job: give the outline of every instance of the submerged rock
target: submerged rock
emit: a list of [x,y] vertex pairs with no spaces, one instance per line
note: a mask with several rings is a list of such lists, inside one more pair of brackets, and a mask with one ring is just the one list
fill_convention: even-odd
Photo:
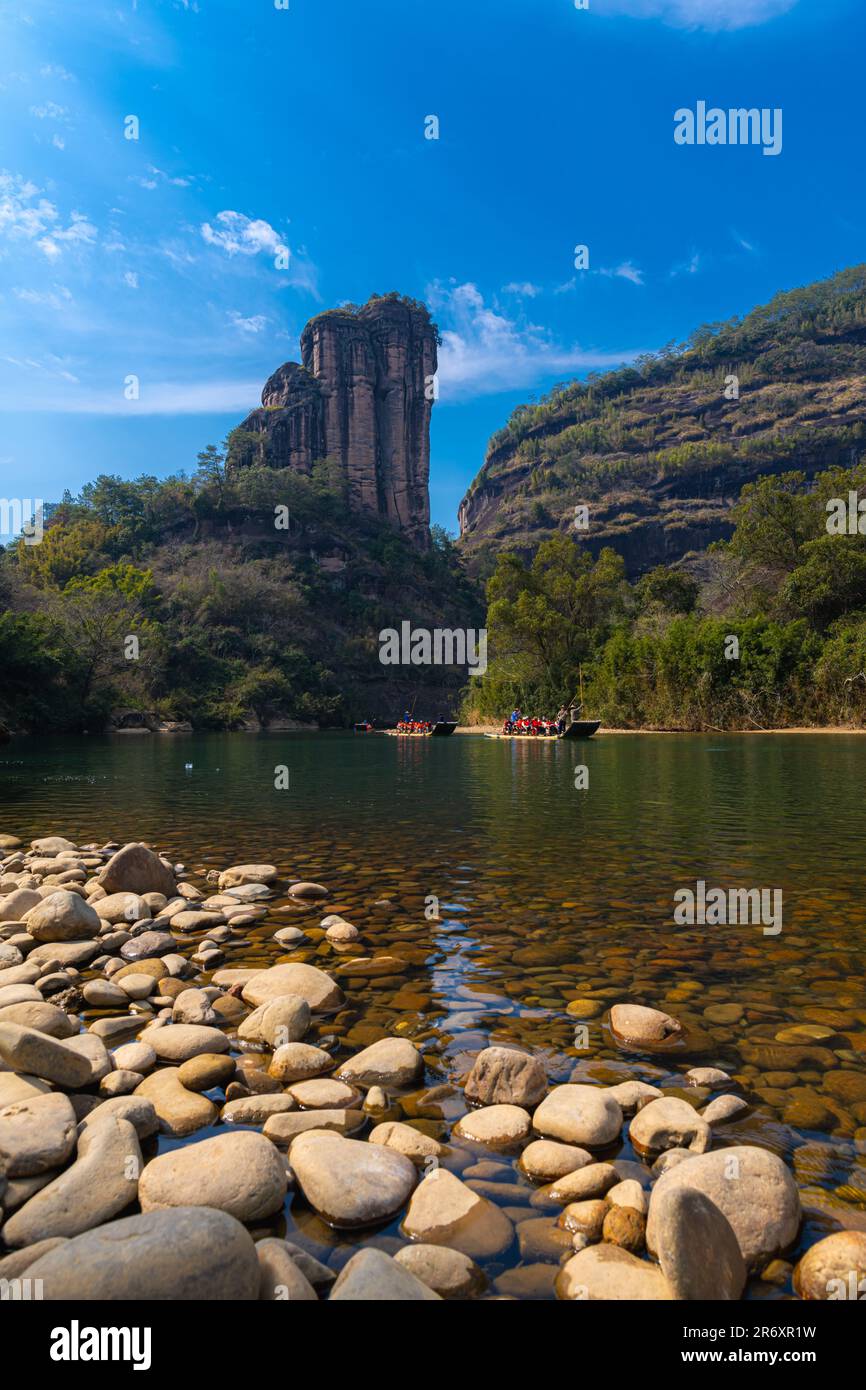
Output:
[[413,1194],[401,1229],[411,1239],[430,1244],[449,1246],[476,1260],[502,1256],[512,1244],[514,1233],[511,1223],[499,1207],[475,1192],[446,1169],[440,1167],[425,1177]]
[[374,1248],[367,1248],[352,1256],[340,1274],[330,1294],[330,1301],[372,1301],[381,1302],[404,1301],[439,1301],[439,1295],[384,1251]]
[[376,1225],[392,1216],[402,1208],[416,1184],[416,1167],[406,1156],[387,1147],[344,1138],[337,1134],[311,1132],[299,1135],[291,1145],[290,1161],[297,1180],[308,1202],[326,1222],[336,1227],[353,1228]]
[[629,1045],[646,1046],[657,1046],[673,1042],[683,1034],[682,1024],[670,1015],[661,1011],[637,1005],[615,1005],[610,1011],[610,1026],[615,1038]]

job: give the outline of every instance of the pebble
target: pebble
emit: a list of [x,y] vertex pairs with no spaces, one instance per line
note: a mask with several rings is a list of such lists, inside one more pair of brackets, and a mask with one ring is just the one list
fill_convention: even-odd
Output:
[[670,1015],[661,1011],[637,1005],[615,1005],[610,1011],[610,1026],[616,1040],[631,1045],[651,1047],[673,1043],[683,1032],[682,1024]]
[[127,1120],[134,1128],[140,1140],[147,1138],[159,1131],[159,1121],[153,1103],[139,1094],[108,1098],[101,1102],[97,1101],[94,1108],[79,1122],[79,1133],[113,1117]]
[[253,1240],[242,1224],[225,1212],[199,1206],[156,1211],[113,1221],[61,1245],[41,1257],[27,1270],[31,1277],[42,1279],[45,1300],[150,1301],[252,1301],[259,1297],[260,1268]]
[[645,1215],[648,1207],[647,1197],[640,1183],[633,1179],[627,1179],[618,1183],[606,1192],[606,1201],[611,1205],[627,1207]]
[[291,1096],[281,1093],[258,1095],[230,1100],[222,1107],[221,1118],[223,1123],[246,1125],[262,1125],[274,1115],[295,1110],[296,1104]]
[[313,1130],[319,1130],[347,1134],[356,1132],[364,1122],[364,1112],[344,1109],[335,1110],[314,1110],[290,1113],[279,1113],[270,1117],[264,1125],[264,1133],[272,1142],[283,1147],[289,1146],[300,1134]]
[[439,1300],[439,1295],[393,1258],[381,1250],[369,1246],[352,1256],[341,1272],[331,1292],[329,1301],[374,1301],[378,1302]]
[[475,1192],[446,1169],[438,1168],[426,1176],[412,1195],[401,1229],[412,1240],[456,1249],[475,1260],[493,1259],[502,1256],[512,1244],[514,1233],[511,1222],[497,1206]]
[[223,1032],[215,1028],[190,1024],[172,1024],[168,1026],[148,1029],[142,1038],[155,1052],[158,1058],[179,1064],[202,1054],[227,1052],[230,1047],[229,1039]]
[[614,1301],[668,1301],[674,1296],[662,1272],[658,1267],[640,1259],[627,1251],[611,1245],[593,1245],[576,1253],[561,1269],[556,1279],[556,1295],[563,1300]]
[[139,1041],[125,1044],[115,1049],[112,1055],[115,1066],[119,1069],[128,1069],[144,1074],[152,1070],[157,1061],[156,1052],[146,1043]]
[[236,1064],[233,1058],[222,1054],[210,1053],[202,1053],[182,1063],[178,1069],[178,1079],[183,1086],[192,1091],[202,1092],[215,1088],[224,1089],[234,1078],[236,1071]]
[[539,1135],[590,1148],[604,1147],[619,1137],[623,1118],[621,1108],[608,1092],[590,1086],[567,1084],[553,1088],[540,1104],[533,1117],[533,1127]]
[[866,1235],[863,1231],[843,1230],[830,1235],[819,1241],[809,1249],[796,1266],[793,1277],[794,1290],[802,1300],[862,1300],[866,1289]]
[[288,1087],[288,1093],[299,1106],[306,1109],[324,1109],[359,1108],[361,1104],[361,1093],[342,1082],[329,1078],[321,1078],[294,1083]]
[[740,1097],[729,1095],[718,1097],[705,1107],[701,1114],[702,1119],[711,1125],[723,1124],[742,1117],[750,1108],[747,1102]]
[[257,972],[243,986],[243,998],[248,1004],[259,1006],[281,996],[290,995],[304,998],[313,1013],[338,1009],[344,1002],[343,992],[329,975],[315,967],[300,963],[276,965],[265,970]]
[[386,1121],[373,1127],[368,1137],[370,1143],[383,1145],[404,1155],[422,1168],[430,1157],[441,1159],[448,1153],[447,1148],[429,1135],[411,1125],[398,1121]]
[[72,1106],[67,1097],[59,1093],[49,1093],[14,1102],[0,1109],[0,1159],[9,1178],[34,1176],[60,1167],[66,1163],[75,1149],[77,1134],[77,1122]]
[[322,1218],[332,1226],[352,1228],[374,1225],[392,1216],[403,1207],[416,1182],[416,1167],[406,1156],[387,1147],[345,1138],[337,1134],[313,1132],[299,1135],[292,1144],[290,1158],[293,1171],[306,1199]]
[[589,1152],[576,1146],[565,1144],[550,1140],[535,1140],[526,1146],[521,1154],[518,1167],[534,1182],[548,1184],[593,1162]]
[[423,1058],[413,1043],[407,1039],[390,1037],[381,1039],[340,1065],[336,1074],[339,1079],[359,1086],[406,1087],[418,1080],[423,1071]]
[[628,1206],[612,1205],[608,1210],[604,1219],[602,1233],[603,1241],[637,1254],[644,1248],[646,1223],[644,1214]]
[[395,1261],[443,1299],[468,1299],[476,1297],[485,1288],[486,1280],[483,1272],[477,1264],[462,1252],[431,1244],[413,1244],[402,1248],[394,1256]]
[[730,1083],[731,1077],[725,1071],[711,1067],[699,1067],[691,1069],[685,1073],[686,1080],[692,1085],[714,1089]]
[[99,1124],[83,1130],[79,1137],[77,1157],[72,1164],[20,1207],[3,1225],[3,1237],[7,1245],[15,1248],[56,1236],[72,1237],[110,1220],[135,1200],[142,1158],[136,1131],[128,1121],[112,1116]]
[[544,1190],[551,1200],[563,1204],[603,1197],[609,1189],[618,1183],[619,1177],[615,1168],[610,1163],[591,1163],[564,1176]]
[[255,1222],[273,1214],[282,1206],[287,1190],[287,1179],[285,1165],[275,1146],[262,1135],[247,1130],[232,1134],[223,1134],[162,1153],[147,1164],[140,1177],[138,1197],[143,1212],[170,1207],[204,1206],[226,1212],[242,1222]]
[[674,1097],[664,1097],[652,1101],[638,1111],[629,1124],[629,1137],[637,1153],[653,1155],[670,1148],[688,1147],[693,1153],[705,1153],[711,1142],[711,1131],[709,1125],[688,1102]]
[[150,908],[143,898],[131,892],[120,891],[98,898],[98,917],[112,925],[127,925],[152,918]]
[[560,1214],[557,1224],[566,1232],[579,1234],[584,1237],[587,1243],[595,1243],[601,1239],[605,1217],[609,1209],[607,1201],[603,1199],[585,1199],[569,1203]]
[[485,1049],[477,1056],[465,1084],[464,1091],[467,1100],[483,1105],[508,1104],[532,1108],[542,1100],[547,1091],[547,1080],[544,1068],[538,1059],[517,1049],[494,1046]]
[[729,1221],[737,1239],[748,1270],[759,1269],[772,1258],[784,1254],[796,1239],[802,1215],[799,1195],[795,1181],[781,1159],[767,1150],[746,1145],[734,1146],[692,1157],[661,1176],[655,1186],[650,1202],[646,1242],[651,1253],[656,1253],[662,1229],[660,1213],[664,1212],[663,1196],[673,1189],[691,1188],[704,1193]]
[[746,1268],[736,1234],[723,1212],[700,1189],[683,1186],[668,1186],[653,1195],[652,1208],[655,1248],[661,1268],[676,1298],[686,1300],[735,1300],[740,1298],[746,1282]]
[[161,1131],[178,1138],[186,1137],[203,1127],[214,1123],[218,1117],[218,1108],[209,1099],[186,1088],[182,1083],[177,1068],[162,1068],[147,1076],[134,1093],[152,1102],[159,1121]]
[[269,1075],[280,1083],[287,1084],[312,1078],[330,1069],[333,1065],[333,1060],[327,1051],[308,1044],[298,1042],[286,1044],[275,1049],[268,1068]]
[[172,1022],[178,1024],[212,1026],[217,1017],[212,1007],[210,997],[204,989],[188,988],[181,991],[174,1000],[172,1008]]
[[496,1149],[517,1147],[529,1136],[532,1122],[527,1111],[515,1105],[507,1104],[495,1104],[469,1113],[456,1123],[453,1132],[455,1136]]

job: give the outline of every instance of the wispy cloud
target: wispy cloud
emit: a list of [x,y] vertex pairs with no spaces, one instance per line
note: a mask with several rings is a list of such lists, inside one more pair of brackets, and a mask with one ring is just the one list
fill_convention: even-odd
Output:
[[534,298],[543,293],[542,287],[527,281],[522,282],[510,282],[502,287],[502,293],[515,295],[521,297]]
[[644,273],[629,260],[613,268],[601,268],[599,274],[608,278],[623,278],[640,287],[644,284]]
[[57,260],[62,253],[62,244],[91,243],[96,239],[97,229],[84,214],[73,210],[65,227],[57,208],[51,201],[41,196],[41,190],[34,184],[21,176],[2,171],[0,175],[0,239],[34,242],[49,260]]
[[552,375],[569,374],[592,368],[611,368],[634,358],[637,352],[599,352],[557,343],[542,326],[522,324],[489,308],[476,285],[434,282],[426,291],[427,300],[439,321],[442,337],[439,359],[440,400],[459,399],[528,387]]
[[269,321],[265,315],[257,315],[245,317],[236,311],[231,310],[228,315],[231,326],[242,332],[253,334],[257,334],[265,328]]
[[798,0],[593,0],[593,8],[600,14],[620,15],[657,19],[675,27],[702,29],[713,31],[735,30],[761,24],[778,17],[793,9]]
[[221,249],[231,257],[236,255],[253,256],[263,252],[274,257],[280,254],[290,256],[289,248],[274,228],[264,219],[252,219],[241,213],[229,209],[218,213],[214,219],[215,226],[208,222],[201,225],[201,234],[206,243]]

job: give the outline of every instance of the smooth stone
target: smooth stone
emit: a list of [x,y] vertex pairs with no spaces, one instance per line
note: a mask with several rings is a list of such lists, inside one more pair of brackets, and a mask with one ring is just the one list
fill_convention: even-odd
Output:
[[582,1199],[568,1204],[559,1215],[558,1224],[561,1228],[570,1233],[577,1233],[585,1237],[587,1243],[595,1243],[601,1239],[605,1217],[609,1209],[607,1201],[603,1199]]
[[0,1160],[9,1178],[33,1176],[64,1166],[75,1148],[77,1133],[76,1117],[68,1098],[60,1093],[49,1093],[13,1103],[0,1109]]
[[152,1212],[110,1222],[57,1248],[31,1265],[32,1277],[42,1279],[45,1299],[81,1301],[177,1302],[250,1301],[258,1298],[261,1271],[252,1239],[242,1224],[224,1212],[199,1206]]
[[518,1166],[533,1182],[549,1184],[593,1162],[589,1152],[576,1146],[549,1140],[534,1140],[522,1151]]
[[424,1301],[439,1300],[439,1295],[393,1258],[383,1251],[375,1248],[359,1250],[345,1265],[331,1291],[329,1301]]
[[631,1207],[623,1206],[613,1206],[608,1209],[603,1223],[602,1238],[607,1243],[634,1253],[639,1253],[644,1247],[646,1222],[644,1214]]
[[316,883],[305,881],[300,881],[290,885],[289,892],[292,896],[304,898],[323,898],[329,896],[329,890],[322,885]]
[[[38,966],[44,971],[46,966],[50,964],[56,969],[71,967],[80,968],[86,966],[101,951],[99,938],[85,941],[71,941],[44,943],[35,947],[28,955],[26,966]],[[8,981],[8,973],[4,972],[3,978]]]
[[151,975],[144,973],[132,973],[120,979],[118,986],[126,997],[127,1001],[145,999],[154,994],[158,984]]
[[282,996],[291,995],[303,998],[313,1012],[331,1011],[340,1007],[344,1001],[343,991],[326,973],[313,966],[299,963],[277,965],[256,973],[243,987],[243,998],[248,1004],[259,1006]]
[[172,1022],[185,1025],[212,1025],[216,1018],[209,995],[203,989],[187,988],[177,995],[172,1006]]
[[693,1153],[705,1153],[710,1144],[712,1136],[709,1124],[689,1103],[675,1097],[663,1097],[648,1104],[638,1111],[631,1121],[629,1127],[629,1137],[635,1149],[642,1154],[655,1155],[666,1149],[677,1147],[688,1147]]
[[142,1156],[136,1131],[128,1121],[114,1117],[87,1129],[79,1135],[77,1156],[74,1163],[17,1210],[3,1226],[3,1239],[11,1247],[20,1247],[54,1236],[72,1237],[110,1220],[136,1199]]
[[123,965],[111,978],[120,983],[123,978],[137,974],[148,974],[155,980],[159,982],[169,975],[169,968],[167,963],[170,957],[150,958]]
[[819,1241],[809,1249],[796,1265],[793,1276],[793,1287],[799,1298],[806,1300],[862,1300],[866,1289],[866,1235],[863,1231],[843,1230],[834,1233]]
[[610,1163],[592,1163],[567,1174],[545,1189],[551,1200],[564,1204],[603,1197],[609,1189],[618,1183],[620,1177]]
[[640,1182],[634,1179],[627,1179],[618,1183],[606,1192],[606,1201],[611,1205],[616,1205],[630,1208],[645,1215],[649,1206],[646,1194]]
[[28,984],[15,984],[7,986],[0,986],[0,1008],[4,1008],[14,1004],[26,1002],[40,1002],[43,997],[39,990],[34,985]]
[[286,1044],[276,1049],[272,1056],[268,1070],[270,1076],[281,1083],[287,1084],[312,1078],[330,1069],[333,1065],[333,1060],[329,1053],[322,1049],[306,1044],[298,1042]]
[[718,1097],[705,1107],[701,1114],[701,1118],[711,1125],[724,1124],[744,1115],[750,1108],[747,1102],[740,1097],[729,1095]]
[[655,1046],[671,1043],[683,1034],[682,1025],[670,1015],[661,1011],[637,1005],[615,1005],[610,1011],[610,1026],[615,1038],[630,1045]]
[[98,876],[98,882],[108,896],[126,891],[138,895],[151,892],[162,894],[168,899],[176,894],[175,874],[156,854],[141,843],[130,842],[117,851],[110,859]]
[[114,1117],[126,1120],[133,1126],[140,1140],[147,1138],[159,1131],[159,1121],[153,1103],[140,1095],[134,1094],[109,1098],[96,1104],[79,1123],[79,1133]]
[[302,1272],[293,1258],[286,1243],[278,1239],[268,1238],[256,1243],[256,1252],[260,1267],[260,1278],[259,1301],[318,1301],[316,1291]]
[[443,1299],[472,1299],[484,1289],[486,1281],[483,1272],[476,1263],[462,1252],[431,1244],[413,1244],[400,1249],[392,1258]]
[[329,926],[326,931],[326,937],[330,942],[338,944],[353,942],[360,938],[360,934],[354,925],[345,921],[338,921]]
[[247,1131],[224,1134],[163,1153],[146,1165],[139,1181],[139,1201],[143,1212],[170,1207],[205,1206],[226,1212],[242,1222],[254,1222],[279,1211],[287,1192],[287,1177],[284,1162],[274,1145],[262,1135]]
[[274,865],[266,864],[242,864],[233,866],[225,870],[219,875],[218,886],[221,891],[234,887],[250,883],[270,885],[278,879],[278,870]]
[[48,1083],[35,1076],[0,1070],[0,1108],[4,1108],[8,1105],[40,1095],[50,1093],[50,1087]]
[[532,1122],[527,1111],[518,1106],[507,1104],[496,1104],[469,1113],[458,1121],[453,1131],[454,1135],[491,1148],[507,1148],[517,1146],[529,1136]]
[[48,1254],[52,1250],[67,1243],[67,1237],[57,1237],[38,1242],[21,1250],[12,1252],[0,1258],[0,1280],[11,1280],[24,1275],[27,1269],[44,1255]]
[[123,945],[120,950],[120,955],[123,960],[130,963],[136,963],[142,960],[158,956],[175,950],[177,942],[170,932],[157,930],[147,930],[134,937]]
[[192,1091],[201,1092],[216,1088],[224,1089],[234,1078],[236,1071],[236,1063],[232,1057],[214,1053],[203,1053],[189,1059],[181,1064],[178,1070],[178,1078],[182,1085]]
[[167,1026],[147,1029],[142,1040],[152,1047],[158,1058],[177,1064],[182,1063],[202,1054],[229,1052],[230,1043],[226,1034],[216,1028],[189,1024],[171,1024]]
[[288,1094],[304,1109],[325,1109],[358,1108],[361,1100],[360,1093],[342,1082],[329,1078],[320,1078],[294,1083],[288,1087]]
[[592,1245],[572,1256],[559,1272],[556,1281],[556,1295],[561,1300],[611,1301],[668,1301],[674,1296],[662,1272],[658,1267],[640,1259],[627,1251],[611,1245]]
[[494,1046],[485,1049],[477,1056],[465,1084],[464,1091],[467,1100],[484,1105],[509,1104],[532,1108],[542,1100],[547,1091],[547,1077],[539,1059],[517,1049]]
[[99,1094],[107,1098],[112,1098],[132,1094],[143,1079],[142,1074],[126,1069],[115,1069],[106,1075],[99,1083]]
[[124,1044],[115,1049],[112,1055],[115,1066],[119,1069],[128,1069],[144,1075],[155,1067],[157,1060],[156,1053],[149,1044],[139,1041]]
[[132,892],[118,891],[98,899],[98,914],[101,919],[112,925],[122,924],[131,924],[152,918],[150,908],[141,896]]
[[339,1079],[357,1086],[405,1087],[411,1085],[418,1080],[423,1072],[423,1057],[412,1042],[403,1038],[387,1037],[375,1042],[339,1066],[336,1074]]
[[691,1069],[684,1074],[686,1079],[691,1085],[714,1089],[730,1083],[731,1079],[730,1075],[721,1069],[710,1067],[700,1067]]
[[423,1167],[428,1158],[442,1159],[448,1152],[446,1147],[414,1126],[398,1121],[384,1121],[373,1128],[368,1137],[368,1142],[385,1146],[402,1154],[411,1160],[418,1166]]
[[675,1298],[686,1300],[738,1300],[746,1284],[746,1269],[736,1235],[725,1215],[702,1191],[687,1187],[669,1187],[653,1197],[654,1242],[659,1263]]
[[129,997],[121,987],[106,979],[95,979],[85,983],[82,991],[85,1002],[93,1008],[100,1009],[126,1009]]
[[498,1206],[474,1191],[446,1169],[437,1168],[425,1177],[413,1194],[401,1227],[404,1234],[412,1240],[456,1249],[474,1260],[492,1259],[504,1254],[512,1244],[514,1231],[511,1223]]
[[206,1126],[213,1124],[219,1116],[218,1107],[205,1097],[189,1090],[180,1082],[178,1068],[168,1068],[155,1071],[145,1078],[134,1094],[152,1102],[160,1123],[160,1130],[175,1137],[185,1137]]
[[259,1006],[242,1021],[238,1028],[238,1037],[246,1041],[265,1044],[274,1048],[293,1042],[301,1041],[309,1030],[311,1022],[311,1010],[306,1000],[298,996],[285,995]]
[[301,1134],[315,1130],[319,1130],[341,1134],[353,1133],[359,1129],[364,1119],[363,1112],[353,1110],[339,1109],[337,1110],[311,1110],[291,1113],[285,1112],[273,1115],[265,1122],[264,1133],[272,1142],[282,1147],[288,1147]]
[[222,913],[185,908],[171,917],[171,925],[173,930],[183,933],[205,931],[217,928],[226,921],[225,917]]
[[327,1266],[292,1241],[286,1240],[284,1243],[293,1261],[310,1283],[317,1291],[328,1288],[333,1284],[336,1278],[336,1273]]
[[73,1019],[63,1010],[48,1002],[27,1002],[10,1005],[0,1009],[0,1023],[13,1023],[60,1040],[67,1039],[78,1033],[78,1021]]
[[566,1084],[553,1088],[539,1106],[533,1117],[533,1127],[540,1135],[591,1149],[607,1146],[620,1136],[623,1118],[621,1108],[609,1093],[599,1088],[582,1085]]
[[78,893],[61,889],[44,899],[26,915],[28,933],[38,942],[58,942],[83,939],[97,936],[101,928],[100,916]]
[[63,1087],[76,1088],[87,1084],[91,1075],[91,1068],[86,1058],[77,1054],[60,1042],[34,1030],[12,1023],[0,1023],[0,1057],[15,1071],[32,1074]]
[[272,1115],[294,1111],[297,1106],[290,1095],[282,1094],[266,1094],[244,1097],[229,1101],[222,1107],[221,1120],[225,1123],[245,1125],[263,1125]]
[[656,1253],[659,1225],[655,1208],[663,1195],[672,1189],[692,1188],[702,1192],[716,1205],[732,1226],[748,1269],[758,1269],[770,1259],[784,1254],[796,1239],[802,1215],[797,1184],[780,1158],[764,1149],[746,1145],[730,1147],[696,1156],[666,1172],[658,1180],[651,1196],[647,1232],[647,1245],[651,1253]]
[[103,1017],[95,1020],[89,1024],[88,1033],[98,1039],[112,1043],[127,1040],[147,1025],[151,1017],[149,1013],[137,1013],[116,1017]]
[[290,1157],[292,1169],[307,1201],[328,1224],[340,1228],[355,1228],[375,1225],[391,1217],[403,1207],[416,1182],[415,1165],[403,1155],[389,1148],[345,1138],[337,1134],[312,1132],[299,1135],[292,1143]]
[[40,905],[43,899],[39,892],[34,889],[26,888],[19,888],[8,894],[0,897],[0,922],[19,922],[23,920],[27,913]]
[[648,1102],[662,1097],[663,1093],[659,1088],[639,1081],[631,1080],[606,1088],[608,1094],[618,1103],[624,1115],[632,1115],[643,1105]]

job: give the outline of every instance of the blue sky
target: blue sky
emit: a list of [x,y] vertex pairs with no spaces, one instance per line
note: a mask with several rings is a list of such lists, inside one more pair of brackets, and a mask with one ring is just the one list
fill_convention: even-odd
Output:
[[[565,0],[294,0],[285,11],[263,0],[5,0],[0,25],[0,495],[53,500],[103,471],[129,476],[194,469],[196,452],[242,419],[277,364],[298,357],[298,335],[309,316],[323,308],[393,289],[428,300],[444,334],[433,434],[431,492],[433,517],[453,530],[458,500],[482,462],[487,439],[516,405],[565,380],[685,337],[697,324],[744,312],[775,293],[865,259],[862,100],[866,20],[862,0],[593,0],[585,11]],[[682,147],[674,143],[674,111],[697,104],[782,108],[784,141],[777,158],[754,147]],[[590,270],[574,271],[575,245],[589,245]],[[439,140],[425,140],[425,117],[439,119]],[[139,378],[139,400],[125,400],[124,381]],[[124,138],[128,116],[138,117],[139,139]],[[281,247],[288,251],[288,269],[274,266]]]

